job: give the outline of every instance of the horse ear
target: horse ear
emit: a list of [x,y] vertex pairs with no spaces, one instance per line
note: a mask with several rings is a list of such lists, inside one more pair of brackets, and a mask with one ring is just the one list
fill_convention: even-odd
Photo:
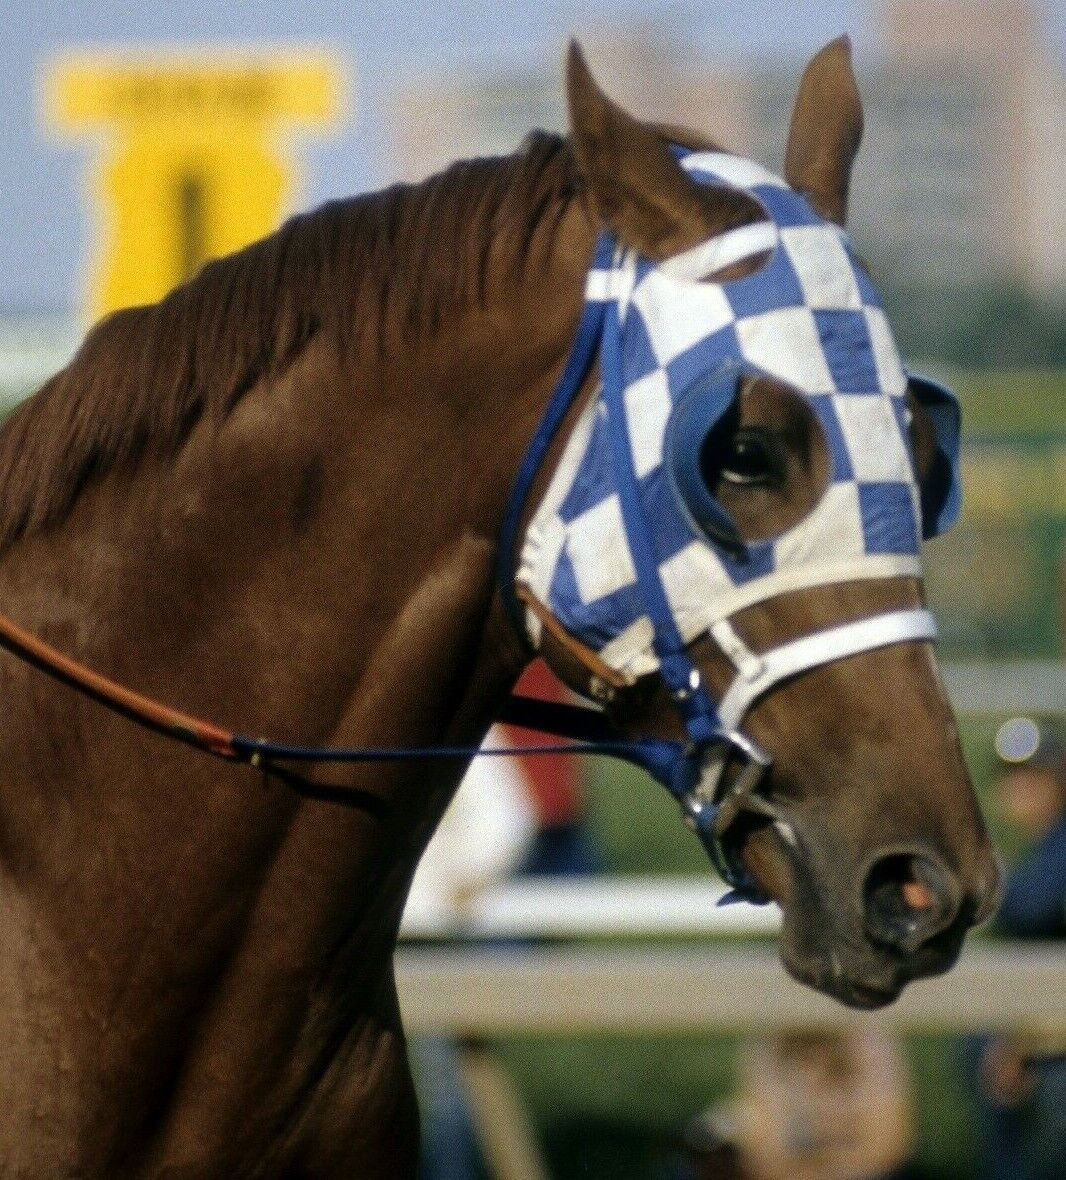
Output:
[[657,262],[693,246],[709,236],[707,208],[694,181],[688,177],[658,133],[614,104],[599,88],[576,41],[570,41],[567,65],[567,89],[574,151],[595,213],[624,243]]
[[826,45],[808,64],[801,81],[792,117],[785,158],[784,175],[790,186],[807,196],[815,210],[828,220],[843,226],[846,219],[851,168],[862,138],[863,120],[861,101],[852,69],[850,39],[844,35]]

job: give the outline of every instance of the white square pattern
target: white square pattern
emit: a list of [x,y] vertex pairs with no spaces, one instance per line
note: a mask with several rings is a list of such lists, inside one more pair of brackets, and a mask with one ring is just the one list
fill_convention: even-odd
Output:
[[857,484],[849,482],[830,484],[821,501],[807,517],[777,540],[774,545],[774,560],[776,568],[795,568],[824,559],[827,553],[835,553],[835,561],[861,557],[865,551]]
[[781,239],[795,270],[803,292],[805,302],[810,309],[860,310],[863,303],[858,284],[839,233],[833,226],[784,228],[781,232]]
[[912,469],[909,457],[905,450],[898,423],[890,402],[886,398],[866,395],[840,395],[833,396],[833,404],[844,436],[855,477],[858,482],[910,482]]
[[827,365],[812,312],[804,307],[788,307],[738,320],[736,328],[741,350],[746,359],[780,379],[801,389],[828,392],[836,387]]
[[683,167],[690,171],[714,173],[728,184],[741,189],[751,189],[757,186],[765,186],[787,188],[786,182],[757,162],[740,157],[718,152],[697,152],[687,155],[681,162]]
[[657,369],[629,385],[624,392],[625,405],[636,475],[641,479],[662,464],[663,442],[667,423],[672,410],[672,405],[667,375],[664,369]]
[[732,322],[734,314],[722,288],[716,285],[679,281],[658,271],[652,271],[640,283],[633,295],[633,304],[641,313],[658,362],[664,366],[676,357]]
[[618,495],[613,495],[593,506],[569,524],[566,548],[572,564],[579,594],[583,602],[591,603],[631,584],[636,580],[636,572],[629,550]]
[[866,306],[864,312],[879,380],[882,389],[891,396],[902,396],[906,393],[907,379],[887,319],[882,309],[874,307]]

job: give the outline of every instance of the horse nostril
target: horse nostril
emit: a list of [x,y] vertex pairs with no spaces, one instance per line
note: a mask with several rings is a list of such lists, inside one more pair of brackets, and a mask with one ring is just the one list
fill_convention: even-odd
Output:
[[875,861],[867,874],[863,892],[865,924],[867,932],[873,941],[911,954],[952,923],[959,910],[959,890],[950,871],[937,859],[926,852],[894,852]]
[[931,889],[925,884],[918,880],[904,880],[900,890],[904,904],[914,911],[921,911],[930,910],[936,903],[936,899]]

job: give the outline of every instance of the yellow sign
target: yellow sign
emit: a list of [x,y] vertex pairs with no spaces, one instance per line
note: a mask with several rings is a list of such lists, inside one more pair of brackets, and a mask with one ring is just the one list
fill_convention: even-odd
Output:
[[343,106],[341,72],[333,58],[320,54],[281,52],[268,54],[127,55],[87,54],[55,62],[46,79],[46,110],[51,123],[66,131],[101,133],[103,151],[90,163],[90,193],[103,227],[91,267],[89,303],[93,319],[121,307],[153,302],[193,273],[207,260],[236,250],[275,229],[290,205],[295,180],[294,165],[277,132],[292,127],[323,127],[337,122]]

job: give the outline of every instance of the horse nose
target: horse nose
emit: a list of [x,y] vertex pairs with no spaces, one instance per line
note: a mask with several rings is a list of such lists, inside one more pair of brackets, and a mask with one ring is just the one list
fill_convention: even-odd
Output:
[[873,942],[911,955],[953,923],[959,912],[962,899],[962,888],[956,877],[936,854],[928,850],[913,848],[879,856],[871,864],[865,877],[863,895],[865,930]]

